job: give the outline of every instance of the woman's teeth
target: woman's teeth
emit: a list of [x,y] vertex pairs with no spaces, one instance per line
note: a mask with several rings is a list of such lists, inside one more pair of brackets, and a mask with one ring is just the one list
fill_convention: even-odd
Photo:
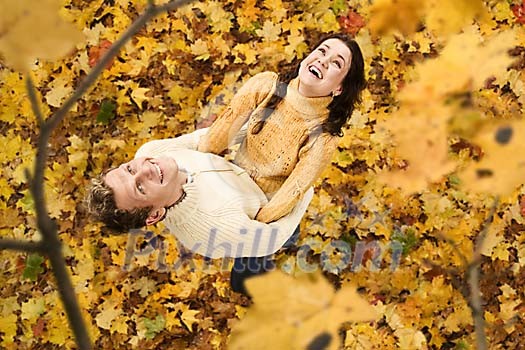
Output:
[[318,68],[314,66],[310,66],[309,69],[309,71],[319,79],[321,79],[322,78],[322,74]]

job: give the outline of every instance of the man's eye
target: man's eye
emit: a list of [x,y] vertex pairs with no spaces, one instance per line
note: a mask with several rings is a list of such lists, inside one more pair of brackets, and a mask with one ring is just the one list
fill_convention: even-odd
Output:
[[139,192],[143,194],[145,194],[145,192],[141,184],[140,183],[136,183],[138,184],[136,185]]
[[127,164],[126,168],[129,173],[132,173],[132,170],[130,166],[128,165]]

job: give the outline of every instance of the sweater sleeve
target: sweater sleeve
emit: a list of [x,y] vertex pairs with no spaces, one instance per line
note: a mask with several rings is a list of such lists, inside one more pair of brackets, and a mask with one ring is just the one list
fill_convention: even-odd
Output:
[[221,258],[227,256],[235,257],[252,256],[268,256],[280,249],[299,224],[313,196],[313,189],[310,189],[289,214],[272,223],[263,223],[252,219],[245,213],[232,207],[219,211],[204,221],[192,223],[200,227],[187,227],[193,232],[208,232],[205,239],[207,244],[199,245],[198,253],[211,258]]
[[330,162],[333,154],[337,146],[338,138],[325,134],[321,134],[312,144],[307,150],[302,150],[299,156],[299,160],[289,176],[267,204],[257,214],[256,219],[262,222],[271,222],[287,214],[299,200],[309,187],[313,185],[324,169]]
[[166,218],[165,223],[168,228],[187,248],[196,253],[211,258],[268,256],[274,253],[283,246],[299,224],[313,196],[313,188],[310,188],[301,200],[289,214],[274,222],[267,224],[251,219],[243,209],[237,199],[223,204],[221,209],[211,212],[200,207],[196,208],[197,202],[184,208],[173,208]]
[[264,106],[271,96],[275,86],[278,76],[275,72],[264,72],[256,75],[249,79],[239,90],[234,96],[230,104],[214,122],[205,136],[200,141],[198,147],[198,151],[210,153],[220,154],[226,149],[237,133],[246,122],[254,109],[260,106]]
[[151,141],[146,143],[139,148],[135,155],[135,158],[142,157],[154,157],[164,153],[179,149],[185,149],[196,150],[200,138],[205,135],[209,128],[203,128],[190,133],[179,136],[180,137]]

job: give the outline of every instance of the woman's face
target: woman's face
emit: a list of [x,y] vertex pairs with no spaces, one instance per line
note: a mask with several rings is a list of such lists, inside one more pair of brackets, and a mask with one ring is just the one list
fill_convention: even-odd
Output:
[[324,41],[316,48],[301,62],[298,75],[299,81],[299,93],[307,97],[316,97],[327,96],[332,94],[337,95],[341,93],[342,89],[342,82],[349,70],[351,65],[351,52],[344,42],[336,38],[331,38]]

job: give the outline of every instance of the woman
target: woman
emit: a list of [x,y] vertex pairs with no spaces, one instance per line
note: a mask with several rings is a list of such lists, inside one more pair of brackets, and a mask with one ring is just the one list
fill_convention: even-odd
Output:
[[198,151],[220,154],[228,147],[229,142],[247,121],[247,133],[236,155],[234,163],[246,170],[268,197],[270,202],[258,212],[256,219],[263,222],[272,222],[288,213],[329,163],[338,143],[338,136],[342,136],[342,127],[351,116],[354,109],[360,101],[360,95],[365,86],[363,57],[358,44],[347,36],[336,34],[323,39],[292,73],[282,76],[272,72],[264,72],[256,75],[247,81],[235,95],[227,109],[217,118],[206,135],[201,138]]

